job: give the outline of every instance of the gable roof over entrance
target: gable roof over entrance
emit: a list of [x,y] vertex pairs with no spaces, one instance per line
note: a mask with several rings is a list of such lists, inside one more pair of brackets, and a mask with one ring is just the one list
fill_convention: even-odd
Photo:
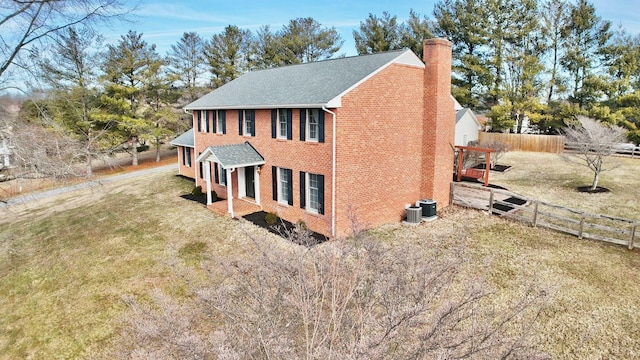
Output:
[[391,64],[403,64],[425,68],[423,63],[411,50],[405,49],[375,54],[348,57],[249,72],[217,89],[186,106],[186,110],[223,109],[253,109],[322,107],[341,107],[341,97],[349,91]]
[[212,146],[207,147],[198,157],[196,161],[200,162],[205,161],[212,161],[220,164],[223,169],[236,168],[251,166],[262,165],[265,163],[264,159],[249,142],[244,142],[246,143],[239,144]]

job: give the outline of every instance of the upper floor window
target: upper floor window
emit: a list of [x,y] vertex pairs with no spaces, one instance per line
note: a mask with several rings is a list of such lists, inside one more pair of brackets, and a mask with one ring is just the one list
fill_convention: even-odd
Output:
[[215,121],[216,127],[216,133],[221,134],[226,134],[226,114],[225,110],[217,110],[216,113],[216,123]]
[[272,137],[273,138],[292,140],[292,109],[273,109],[271,115]]
[[317,109],[300,109],[300,140],[302,141],[317,142],[324,143],[324,134],[325,130],[324,123],[324,110],[315,108]]
[[248,136],[255,136],[255,110],[238,110],[238,117],[239,135]]
[[208,132],[209,130],[209,126],[208,111],[206,110],[199,110],[197,115],[199,120],[198,127],[199,132]]

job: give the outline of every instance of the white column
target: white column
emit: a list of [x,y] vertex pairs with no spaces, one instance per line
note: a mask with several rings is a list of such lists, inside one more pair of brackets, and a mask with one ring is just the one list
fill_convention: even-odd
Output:
[[260,182],[259,177],[258,166],[254,166],[254,184],[255,200],[257,205],[260,206]]
[[226,173],[227,185],[227,193],[228,211],[231,215],[231,217],[234,217],[233,205],[232,198],[233,200],[232,191],[232,180],[231,175],[233,171],[233,169],[225,169]]
[[209,205],[212,203],[211,190],[212,192],[211,175],[211,165],[210,161],[206,160],[204,164],[205,177],[206,183],[207,193],[207,205]]
[[246,168],[242,167],[237,169],[238,179],[238,198],[244,198],[246,195],[246,179],[245,174]]

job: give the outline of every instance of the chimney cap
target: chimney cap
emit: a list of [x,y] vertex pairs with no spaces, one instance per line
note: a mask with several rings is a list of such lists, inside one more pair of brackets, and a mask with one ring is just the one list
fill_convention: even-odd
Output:
[[452,43],[448,40],[444,38],[430,38],[432,39],[428,39],[424,40],[423,44],[424,46],[441,45],[452,47]]

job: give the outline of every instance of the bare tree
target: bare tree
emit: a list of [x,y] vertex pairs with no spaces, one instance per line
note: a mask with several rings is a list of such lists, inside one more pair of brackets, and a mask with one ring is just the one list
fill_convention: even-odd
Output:
[[17,1],[0,1],[0,81],[11,66],[25,67],[19,60],[19,54],[27,49],[27,52],[34,43],[46,40],[51,36],[70,27],[82,24],[87,25],[92,25],[99,21],[104,21],[123,16],[126,12],[126,7],[118,0],[33,0]]
[[585,166],[593,172],[593,180],[590,190],[593,191],[597,189],[600,172],[610,170],[610,168],[605,167],[605,161],[614,151],[614,145],[618,143],[622,142],[626,139],[625,130],[617,126],[607,126],[600,123],[595,119],[583,116],[577,116],[577,123],[569,125],[564,132],[566,142],[572,143],[571,146],[574,151],[562,157],[568,161],[573,161]]
[[[287,358],[330,359],[515,358],[544,358],[530,342],[530,335],[547,293],[528,287],[520,298],[505,306],[491,305],[492,290],[481,274],[472,279],[462,277],[462,271],[468,264],[462,247],[448,242],[415,253],[401,246],[389,246],[384,241],[361,234],[352,238],[327,242],[310,248],[292,245],[286,249],[264,246],[264,239],[255,239],[256,251],[244,261],[222,261],[222,269],[208,266],[210,277],[205,286],[194,286],[193,294],[179,303],[163,294],[156,294],[156,301],[151,305],[139,302],[131,297],[124,298],[132,310],[125,342],[121,344],[123,358],[172,358],[277,359]],[[308,236],[296,230],[291,236]]]

